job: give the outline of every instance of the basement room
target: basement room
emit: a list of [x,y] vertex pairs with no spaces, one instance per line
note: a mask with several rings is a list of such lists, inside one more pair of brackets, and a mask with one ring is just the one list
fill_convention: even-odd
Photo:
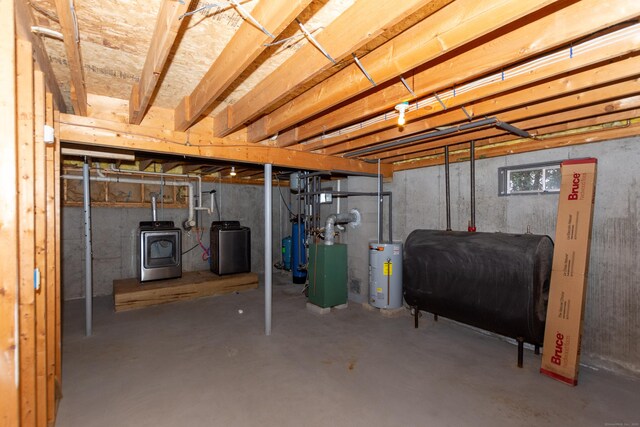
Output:
[[640,426],[640,43],[640,3],[636,0],[212,0],[3,0],[0,16],[0,165],[4,190],[0,192],[0,426],[540,426]]

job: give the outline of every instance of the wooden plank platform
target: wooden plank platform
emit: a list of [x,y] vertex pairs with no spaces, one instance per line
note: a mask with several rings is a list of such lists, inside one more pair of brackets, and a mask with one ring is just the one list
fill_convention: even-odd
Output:
[[155,305],[163,304],[178,301],[190,300],[208,296],[222,295],[233,292],[258,288],[258,275],[254,273],[246,273],[224,276],[219,276],[209,271],[198,271],[196,272],[184,272],[182,277],[177,279],[162,280],[144,283],[140,283],[137,278],[113,280],[114,294],[114,307],[116,312],[125,311]]

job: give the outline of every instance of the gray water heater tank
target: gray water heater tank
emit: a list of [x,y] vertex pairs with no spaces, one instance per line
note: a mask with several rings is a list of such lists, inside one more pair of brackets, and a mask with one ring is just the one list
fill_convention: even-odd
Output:
[[369,303],[373,306],[378,308],[391,309],[400,308],[403,304],[402,281],[402,266],[403,262],[402,258],[403,248],[401,242],[387,243],[382,243],[370,242],[369,247]]

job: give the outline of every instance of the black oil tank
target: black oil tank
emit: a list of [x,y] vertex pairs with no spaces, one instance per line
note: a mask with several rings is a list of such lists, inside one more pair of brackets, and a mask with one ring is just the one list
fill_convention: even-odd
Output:
[[403,289],[406,302],[423,310],[467,324],[513,338],[523,337],[526,342],[539,345],[543,342],[547,303],[553,253],[553,241],[546,235],[443,231],[435,230],[415,230],[408,236],[404,248],[404,272]]

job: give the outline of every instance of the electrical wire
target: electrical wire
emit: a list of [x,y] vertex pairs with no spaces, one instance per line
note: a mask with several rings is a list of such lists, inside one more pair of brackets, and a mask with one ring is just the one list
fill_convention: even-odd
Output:
[[274,177],[275,177],[278,184],[278,187],[279,191],[282,201],[287,209],[291,216],[295,216],[294,214],[286,202],[282,193],[282,191],[279,179],[277,174],[273,173]]

